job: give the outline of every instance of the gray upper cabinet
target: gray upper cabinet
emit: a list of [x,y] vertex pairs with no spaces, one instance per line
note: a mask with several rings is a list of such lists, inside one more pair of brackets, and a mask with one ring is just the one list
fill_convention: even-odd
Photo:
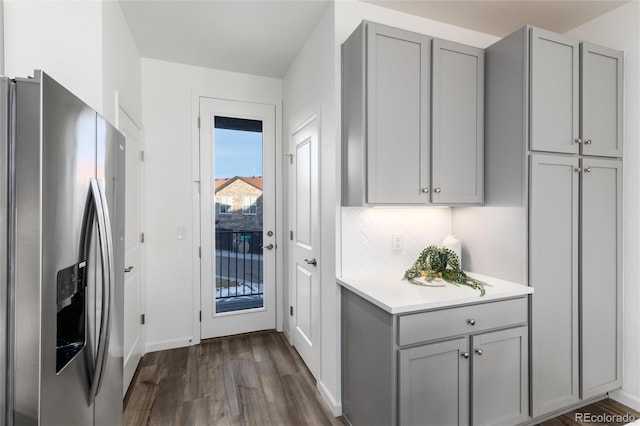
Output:
[[622,157],[623,77],[623,52],[617,51],[584,42],[580,45],[581,77],[581,129],[580,134],[583,154],[593,156]]
[[483,178],[484,116],[483,112],[484,94],[484,50],[443,40],[433,39],[432,84],[433,89],[432,98],[432,203],[437,204],[481,204],[483,200]]
[[536,151],[579,154],[579,145],[576,141],[579,136],[579,41],[537,28],[532,28],[530,34],[531,42],[530,89],[529,93],[531,121],[530,126],[530,149]]
[[599,395],[621,386],[622,348],[621,344],[622,300],[622,170],[621,161],[590,158],[583,158],[582,163],[581,208],[581,315],[581,362],[582,366],[581,397],[588,398]]
[[[343,206],[360,206],[370,204],[424,204],[429,201],[430,173],[429,127],[430,107],[430,39],[422,35],[370,22],[363,22],[342,46],[342,76],[343,82],[342,101],[343,177]],[[422,193],[421,188],[427,188],[427,193]]]
[[381,205],[482,204],[482,182],[484,65],[483,50],[435,39],[433,55],[431,37],[366,21],[342,45],[342,112],[343,166],[342,201],[344,206]]

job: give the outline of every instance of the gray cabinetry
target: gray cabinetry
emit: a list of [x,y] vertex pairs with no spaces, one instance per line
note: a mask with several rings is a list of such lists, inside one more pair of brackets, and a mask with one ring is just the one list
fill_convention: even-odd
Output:
[[469,339],[465,336],[457,339],[399,350],[399,424],[420,426],[428,423],[436,425],[469,425],[469,376],[470,368]]
[[512,328],[471,336],[472,375],[472,401],[471,424],[476,426],[485,425],[513,425],[529,419],[528,388],[528,334],[526,326]]
[[530,221],[530,285],[534,286],[535,292],[532,296],[532,363],[533,415],[554,411],[578,401],[578,362],[578,242],[579,162],[577,158],[537,154],[531,156]]
[[581,398],[587,398],[599,395],[621,386],[621,333],[622,313],[621,306],[622,290],[620,285],[622,278],[622,169],[621,161],[589,158],[582,158],[581,209],[581,305],[580,350],[582,367],[581,388]]
[[578,138],[579,102],[579,44],[576,40],[547,31],[536,28],[530,30],[531,46],[530,89],[531,115],[530,136],[530,150],[543,151],[579,154],[579,144],[574,142]]
[[[462,261],[477,271],[504,279],[527,283],[535,288],[531,301],[531,409],[534,419],[583,404],[621,386],[621,295],[622,253],[621,249],[622,157],[621,119],[622,115],[622,53],[526,26],[486,49],[486,85],[485,208],[452,209],[452,230],[465,244],[467,252],[475,255]],[[485,251],[488,239],[500,242],[509,249]]]
[[512,425],[527,421],[529,412],[528,357],[528,334],[527,330],[528,302],[526,297],[480,303],[422,312],[393,315],[386,312],[347,289],[342,288],[342,327],[343,415],[354,425],[484,425]]
[[622,128],[623,106],[623,53],[582,41],[580,48],[581,70],[581,130],[582,154],[587,155],[613,157],[622,157]]
[[480,49],[443,40],[433,39],[432,85],[433,89],[432,98],[432,203],[437,204],[481,204],[483,200],[483,185],[484,117],[483,111],[484,95],[484,52]]
[[379,24],[364,21],[342,45],[342,80],[343,206],[379,205],[482,204],[483,109],[484,67],[482,50],[441,40],[433,40],[427,36]]

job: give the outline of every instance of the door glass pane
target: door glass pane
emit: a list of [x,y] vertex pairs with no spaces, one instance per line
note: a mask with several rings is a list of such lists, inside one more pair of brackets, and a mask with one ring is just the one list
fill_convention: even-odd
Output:
[[262,121],[227,117],[216,116],[214,126],[214,211],[212,228],[215,232],[214,248],[215,264],[215,312],[220,313],[259,308],[264,307],[263,284],[263,253],[262,249],[263,235],[263,144]]

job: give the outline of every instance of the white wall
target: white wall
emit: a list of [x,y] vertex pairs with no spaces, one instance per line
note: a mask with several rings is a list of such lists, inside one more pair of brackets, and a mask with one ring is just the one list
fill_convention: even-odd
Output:
[[5,75],[20,77],[32,76],[34,69],[42,69],[97,111],[102,112],[103,89],[102,44],[102,4],[97,1],[32,1],[6,0],[4,4],[5,8]]
[[624,278],[623,296],[624,304],[623,333],[623,389],[613,394],[614,399],[640,411],[640,229],[639,224],[640,215],[640,2],[632,1],[567,33],[576,38],[620,50],[625,52],[624,94],[625,92],[623,181],[624,191],[623,224],[624,246],[623,250]]
[[102,19],[103,37],[102,41],[103,61],[103,116],[110,122],[116,125],[117,109],[115,92],[118,93],[119,103],[123,105],[129,114],[134,115],[134,119],[140,120],[142,116],[141,85],[141,58],[123,14],[118,1],[104,1],[102,9]]
[[[145,198],[146,332],[146,351],[151,351],[186,346],[199,342],[200,336],[198,317],[200,294],[199,268],[197,253],[199,237],[199,212],[197,206],[197,188],[194,182],[198,177],[197,156],[198,131],[197,126],[198,96],[251,101],[264,101],[276,105],[276,122],[281,120],[282,80],[203,68],[143,58],[142,63],[142,101],[145,130],[145,173],[146,191]],[[187,236],[185,240],[177,240],[177,227],[185,227]],[[279,127],[275,141],[280,141]]]
[[[351,267],[354,247],[350,243],[358,239],[350,239],[345,243],[344,232],[362,236],[371,231],[366,229],[366,220],[382,223],[393,216],[405,224],[404,230],[409,234],[411,227],[420,228],[427,236],[424,243],[441,242],[442,238],[450,229],[450,216],[448,208],[435,211],[398,209],[376,212],[365,209],[350,209],[348,214],[340,207],[340,45],[364,18],[482,47],[493,43],[495,37],[351,0],[341,0],[330,4],[305,45],[292,64],[284,79],[284,143],[287,150],[291,129],[315,112],[320,111],[320,151],[321,261],[321,361],[318,387],[323,397],[335,414],[341,413],[340,336],[340,294],[334,278],[345,268]],[[385,264],[388,259],[386,250],[379,250],[368,260],[373,264]],[[402,255],[408,259],[415,245],[413,241]],[[374,238],[385,239],[385,235],[369,234]],[[390,230],[380,225],[381,233],[385,234]],[[400,274],[405,271],[398,266]]]
[[[336,216],[337,202],[339,198],[337,174],[337,151],[339,146],[336,116],[334,45],[334,4],[329,3],[322,17],[301,51],[291,65],[284,78],[284,145],[287,153],[292,151],[288,148],[292,132],[302,121],[319,112],[320,138],[319,136],[320,176],[319,188],[320,196],[320,270],[321,278],[320,315],[321,319],[320,342],[320,369],[317,381],[318,388],[325,399],[336,415],[341,414],[340,401],[340,383],[338,374],[339,350],[337,338],[339,325],[336,310],[339,298],[339,290],[335,281],[336,243]],[[284,324],[288,331],[288,321]],[[284,294],[288,295],[288,287]]]
[[0,0],[0,75],[4,75],[4,32],[5,34],[4,25],[4,0]]

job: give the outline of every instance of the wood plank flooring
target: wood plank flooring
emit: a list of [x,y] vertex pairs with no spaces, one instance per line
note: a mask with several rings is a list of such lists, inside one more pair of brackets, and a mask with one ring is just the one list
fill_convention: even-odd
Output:
[[[265,332],[204,341],[198,346],[151,353],[144,356],[125,400],[124,425],[131,426],[265,425],[284,426],[291,425],[347,425],[343,419],[333,417],[324,404],[315,386],[315,381],[297,353],[288,343],[281,333]],[[542,426],[624,425],[616,416],[628,415],[629,422],[640,419],[640,413],[611,399],[606,399],[541,423]],[[602,415],[610,416],[606,419],[596,417]]]
[[342,419],[333,417],[324,404],[315,386],[315,381],[297,353],[286,341],[282,333],[266,332],[205,341],[196,346],[152,353],[145,355],[125,400],[124,425],[131,426],[177,425],[181,426],[200,425],[346,425]]
[[640,419],[640,412],[634,410],[614,400],[608,398],[589,405],[554,418],[539,424],[542,426],[591,426],[597,425],[606,426],[620,426]]

